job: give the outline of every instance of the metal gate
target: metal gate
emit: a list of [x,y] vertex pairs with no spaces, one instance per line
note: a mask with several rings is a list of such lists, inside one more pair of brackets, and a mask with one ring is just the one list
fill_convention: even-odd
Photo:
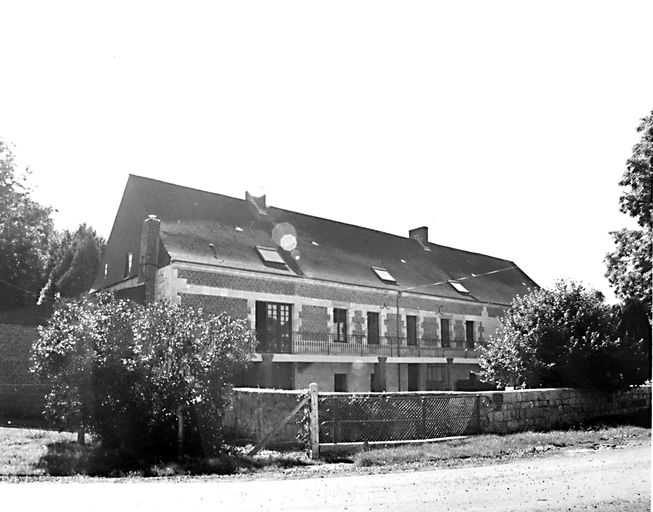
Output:
[[417,393],[413,394],[370,394],[320,393],[318,397],[319,435],[320,443],[375,442],[430,439],[479,433],[479,396],[471,394],[443,394],[434,395]]

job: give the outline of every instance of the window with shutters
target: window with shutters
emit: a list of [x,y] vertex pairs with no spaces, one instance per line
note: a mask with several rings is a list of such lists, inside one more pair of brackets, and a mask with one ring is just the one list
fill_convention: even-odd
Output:
[[259,352],[289,352],[291,347],[292,327],[292,304],[286,304],[256,301],[256,330],[259,347]]
[[408,315],[406,316],[407,334],[407,345],[413,346],[417,345],[417,316]]
[[441,346],[445,348],[450,347],[450,340],[449,323],[449,319],[440,319],[441,333]]
[[467,321],[466,324],[466,347],[469,349],[474,349],[475,345],[474,334],[474,322],[472,321]]
[[379,313],[375,312],[367,312],[367,322],[368,344],[379,344]]
[[333,319],[334,323],[335,331],[334,341],[339,342],[347,342],[347,310],[345,309],[334,308],[333,313]]

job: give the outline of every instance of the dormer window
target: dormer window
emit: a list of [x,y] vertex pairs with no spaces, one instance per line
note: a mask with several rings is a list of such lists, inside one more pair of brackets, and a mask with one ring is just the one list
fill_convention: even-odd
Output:
[[266,263],[286,266],[286,263],[276,249],[267,247],[257,246],[256,249],[258,253],[262,260]]
[[379,279],[385,282],[396,284],[397,283],[395,278],[385,269],[377,267],[371,267]]
[[462,294],[470,294],[469,290],[464,286],[461,283],[453,281],[450,281],[450,285],[458,292]]

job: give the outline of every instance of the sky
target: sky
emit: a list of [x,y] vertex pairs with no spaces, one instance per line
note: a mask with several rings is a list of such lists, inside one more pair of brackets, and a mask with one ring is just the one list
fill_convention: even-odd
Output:
[[411,228],[427,225],[431,242],[512,260],[542,287],[562,278],[578,280],[614,299],[604,273],[604,255],[613,248],[609,231],[634,226],[633,220],[618,211],[619,181],[636,142],[638,121],[653,109],[653,43],[650,32],[653,2],[549,1],[374,1],[102,2],[34,2],[5,0],[0,6],[0,139],[11,143],[20,167],[30,166],[35,199],[56,209],[55,220],[58,229],[74,229],[84,221],[108,238],[129,172],[244,199],[245,191],[266,195],[269,205],[406,236]]

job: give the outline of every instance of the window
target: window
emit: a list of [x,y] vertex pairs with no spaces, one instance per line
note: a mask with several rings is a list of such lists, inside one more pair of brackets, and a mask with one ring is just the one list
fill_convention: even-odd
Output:
[[126,256],[125,263],[124,276],[122,277],[127,278],[130,274],[132,269],[133,259],[133,254],[132,252],[128,252]]
[[259,344],[259,351],[264,352],[288,352],[291,347],[292,325],[292,305],[286,304],[264,302],[256,301],[256,331]]
[[427,381],[436,382],[446,381],[446,369],[445,365],[440,365],[428,364],[427,367]]
[[106,279],[108,274],[108,265],[109,264],[105,263],[104,268],[104,279]]
[[334,392],[348,392],[347,385],[347,374],[339,374],[335,373],[334,376]]
[[258,253],[262,260],[266,263],[280,265],[286,268],[286,263],[276,249],[259,246],[257,246],[256,249]]
[[394,277],[385,269],[376,267],[371,267],[373,271],[374,271],[378,278],[385,282],[396,284],[396,281]]
[[334,308],[333,313],[333,318],[335,329],[335,337],[334,341],[339,342],[347,342],[347,309],[342,309]]
[[407,330],[407,345],[417,346],[417,316],[410,316],[406,316]]
[[474,349],[474,322],[472,321],[466,321],[466,347],[469,349]]
[[468,294],[470,293],[468,289],[460,283],[458,282],[451,281],[450,284],[457,292],[464,294]]
[[379,344],[379,313],[375,312],[367,312],[367,320],[368,344]]
[[440,319],[441,331],[441,346],[445,348],[450,347],[449,324],[449,319]]

